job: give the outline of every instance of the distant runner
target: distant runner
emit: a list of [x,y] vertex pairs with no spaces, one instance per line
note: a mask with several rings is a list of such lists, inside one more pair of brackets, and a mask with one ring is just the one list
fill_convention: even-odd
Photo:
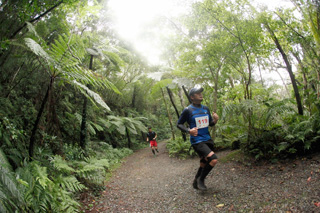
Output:
[[[181,130],[190,134],[190,141],[192,146],[199,156],[200,158],[200,166],[193,182],[193,186],[195,189],[208,190],[204,183],[206,177],[218,161],[218,157],[216,155],[213,151],[214,144],[209,133],[208,127],[216,124],[219,119],[219,117],[214,111],[211,116],[209,108],[201,104],[203,98],[202,94],[203,88],[192,88],[189,92],[189,96],[192,102],[193,103],[184,109],[177,123],[177,127]],[[185,121],[189,124],[190,128],[186,128],[184,125]]]
[[154,150],[156,150],[156,152],[159,152],[157,146],[156,137],[157,139],[157,135],[154,131],[153,132],[151,127],[150,126],[148,129],[147,137],[147,141],[150,141],[150,146],[152,150],[152,152],[154,156],[156,155]]

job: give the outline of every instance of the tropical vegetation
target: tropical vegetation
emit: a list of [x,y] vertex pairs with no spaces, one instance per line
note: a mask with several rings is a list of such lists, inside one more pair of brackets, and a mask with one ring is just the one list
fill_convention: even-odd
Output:
[[[107,4],[103,1],[74,0],[8,1],[0,1],[0,171],[0,212],[80,212],[79,194],[87,190],[103,189],[107,173],[124,158],[136,150],[147,146],[146,137],[147,126],[151,126],[158,135],[159,140],[168,140],[167,147],[171,156],[187,157],[195,154],[188,143],[188,135],[181,133],[176,127],[176,122],[181,112],[189,103],[187,92],[193,86],[204,86],[204,104],[220,115],[220,122],[210,131],[218,148],[239,148],[245,153],[259,159],[275,160],[320,151],[320,52],[320,2],[313,0],[291,0],[294,7],[275,11],[253,7],[249,0],[210,0],[196,1],[188,13],[173,19],[158,19],[154,27],[166,26],[171,29],[162,40],[165,47],[163,54],[165,65],[150,65],[132,45],[119,37],[112,27]],[[274,82],[262,75],[273,70],[283,82]],[[154,77],[158,73],[162,73],[159,81]]]

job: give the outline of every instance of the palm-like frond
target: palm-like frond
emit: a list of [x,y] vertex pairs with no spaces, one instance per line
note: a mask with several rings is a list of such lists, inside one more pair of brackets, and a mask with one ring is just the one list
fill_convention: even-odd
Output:
[[0,151],[0,210],[6,210],[3,212],[8,212],[18,210],[22,210],[18,207],[24,205],[22,197],[21,190],[14,174],[5,154],[3,152],[1,148]]
[[47,61],[48,64],[52,65],[53,61],[53,60],[45,50],[44,52],[44,50],[37,42],[30,38],[26,38],[24,39],[26,44],[30,49],[32,52],[38,56],[39,56]]
[[[34,54],[45,60],[46,64],[49,68],[50,75],[54,77],[59,76],[61,80],[65,81],[76,86],[76,88],[80,89],[84,94],[86,94],[103,107],[108,110],[110,110],[108,106],[98,94],[90,89],[86,85],[91,85],[95,87],[101,87],[113,90],[115,92],[120,93],[119,91],[108,79],[95,76],[93,72],[89,70],[82,66],[82,64],[86,55],[86,51],[80,37],[75,35],[70,36],[64,35],[58,37],[53,43],[51,47],[47,47],[45,44],[41,45],[37,42],[31,38],[25,38],[25,43]],[[35,29],[30,31],[35,32]],[[32,28],[32,25],[29,27]]]
[[79,87],[77,88],[82,88],[80,89],[86,91],[86,93],[83,92],[83,94],[87,95],[88,98],[90,98],[90,100],[93,100],[101,106],[108,110],[109,112],[110,110],[110,108],[108,106],[103,100],[100,95],[99,95],[91,90],[86,86],[82,84],[81,84],[75,80],[72,82]]

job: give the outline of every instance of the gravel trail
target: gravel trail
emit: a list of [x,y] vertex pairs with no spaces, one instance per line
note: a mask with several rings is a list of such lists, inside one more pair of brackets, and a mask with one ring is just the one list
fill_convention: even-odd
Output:
[[[113,174],[99,198],[84,201],[85,212],[205,212],[320,212],[320,154],[304,158],[297,159],[275,164],[245,165],[235,161],[230,161],[226,163],[218,163],[206,179],[207,191],[201,192],[193,189],[192,182],[199,164],[198,158],[182,160],[175,158],[169,158],[168,153],[165,148],[165,142],[159,142],[159,154],[155,158],[149,148],[140,150],[125,159],[124,163]],[[220,159],[232,151],[222,151],[216,153]]]

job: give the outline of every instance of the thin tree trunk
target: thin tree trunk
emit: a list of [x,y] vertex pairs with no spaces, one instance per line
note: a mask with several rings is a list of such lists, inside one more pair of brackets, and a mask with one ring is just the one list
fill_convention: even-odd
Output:
[[264,82],[262,77],[262,73],[260,65],[260,61],[258,59],[258,65],[259,71],[261,82],[262,87],[264,87]]
[[160,88],[162,95],[165,105],[168,117],[171,130],[172,134],[172,139],[175,140],[174,129],[173,130],[172,120],[168,107],[167,103],[165,99],[164,93],[162,88]]
[[286,65],[286,67],[290,77],[294,91],[297,105],[299,115],[303,115],[303,109],[301,101],[301,99],[297,85],[294,73],[293,72],[292,67],[290,63],[286,54],[282,48],[278,39],[271,28],[270,27],[266,22],[265,25],[270,34],[278,49],[281,54]]
[[[63,0],[59,2],[52,7],[48,9],[48,10],[41,14],[37,17],[29,21],[31,23],[32,23],[38,20],[50,12],[64,2],[63,1]],[[26,22],[25,24],[16,30],[9,38],[11,39],[15,38],[15,37],[21,30],[27,26]]]
[[185,94],[190,104],[192,103],[187,91],[186,90],[184,86],[184,84],[182,87]]
[[128,128],[126,128],[126,134],[128,141],[128,148],[131,149],[131,143],[132,145],[129,133]]
[[234,88],[234,81],[232,77],[230,75],[229,78],[231,88]]
[[[80,147],[85,150],[87,138],[87,110],[88,100],[86,96],[84,96],[84,101],[83,105],[82,118],[81,126],[80,137]],[[93,64],[93,55],[91,55],[90,60],[89,69],[92,70]]]
[[178,95],[180,99],[180,101],[182,108],[185,108],[186,106],[183,98],[182,91],[183,93],[183,89],[179,87],[179,90]]
[[32,132],[30,137],[29,152],[29,156],[30,160],[32,160],[34,152],[35,138],[35,137],[38,127],[39,124],[48,99],[49,95],[51,91],[52,86],[54,82],[54,77],[51,77],[49,85],[47,91],[43,100],[37,116]]
[[135,108],[135,104],[136,94],[136,89],[137,91],[136,86],[137,88],[136,84],[133,89],[132,102],[131,104],[132,108]]
[[290,96],[290,94],[287,86],[286,83],[281,75],[278,70],[275,70],[278,74],[284,86],[288,96]]
[[84,96],[83,108],[82,113],[82,120],[81,124],[80,139],[80,147],[83,149],[85,149],[86,145],[87,135],[87,110],[88,100],[86,96]]
[[[172,95],[172,91],[167,87],[166,87],[168,94],[170,98],[170,100],[174,108],[178,119],[179,119],[179,115],[180,116],[176,106],[173,99]],[[186,138],[186,137],[185,133],[181,131],[182,136],[184,141],[188,140]]]
[[9,86],[9,90],[6,96],[4,97],[9,98],[10,94],[14,88],[15,86],[14,84],[12,87],[13,82],[14,82],[17,75],[21,69],[24,65],[24,63],[23,63],[14,74],[12,79],[11,82],[10,81],[8,88]]
[[179,118],[179,113],[173,99],[172,95],[172,91],[167,87],[166,87],[169,97],[173,107],[174,107],[177,117]]
[[305,68],[301,59],[298,54],[299,53],[292,52],[293,56],[295,57],[299,64],[301,71],[303,79],[303,82],[304,94],[306,98],[306,101],[303,103],[306,104],[308,106],[309,110],[310,113],[311,111],[311,105],[309,100],[308,102],[309,98],[308,83],[308,81],[306,73],[306,68]]

